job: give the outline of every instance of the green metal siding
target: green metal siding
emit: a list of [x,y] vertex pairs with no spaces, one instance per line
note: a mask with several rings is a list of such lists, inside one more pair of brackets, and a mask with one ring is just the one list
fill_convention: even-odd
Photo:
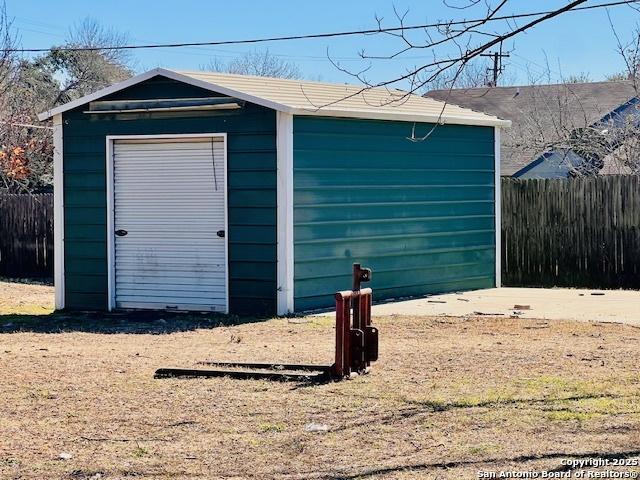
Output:
[[[63,114],[64,128],[65,266],[66,307],[73,309],[107,309],[105,136],[110,135],[141,134],[174,134],[224,132],[228,133],[228,155],[229,291],[231,313],[274,313],[276,290],[276,128],[274,111],[247,103],[244,108],[236,111],[168,113],[161,114],[91,115],[82,113],[83,107]],[[155,78],[112,95],[104,100],[213,96],[211,92],[160,77]]]
[[[372,285],[377,300],[432,293],[495,286],[494,169],[494,128],[451,125],[438,126],[428,139],[418,142],[408,141],[413,123],[300,116],[294,118],[294,264],[295,309],[299,311],[330,306],[333,302],[332,293],[351,286],[350,270],[353,262],[360,262],[374,271]],[[433,125],[417,124],[416,135],[424,135]]]

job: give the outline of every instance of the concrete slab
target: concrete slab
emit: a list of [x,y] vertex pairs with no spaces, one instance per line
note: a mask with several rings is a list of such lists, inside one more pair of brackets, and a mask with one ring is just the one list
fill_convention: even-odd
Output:
[[440,295],[374,305],[372,311],[374,315],[434,316],[438,315],[459,316],[487,315],[514,316],[522,318],[579,320],[626,323],[640,326],[640,291],[604,290],[521,288],[501,288]]

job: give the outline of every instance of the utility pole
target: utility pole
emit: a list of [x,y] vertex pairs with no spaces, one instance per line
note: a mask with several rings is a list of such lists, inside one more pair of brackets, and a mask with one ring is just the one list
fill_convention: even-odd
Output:
[[502,58],[507,58],[511,55],[507,54],[503,54],[501,50],[500,52],[496,52],[484,54],[480,54],[480,56],[485,57],[493,57],[493,67],[486,70],[491,70],[492,74],[493,80],[490,86],[496,87],[497,85],[499,75],[504,69],[502,65]]

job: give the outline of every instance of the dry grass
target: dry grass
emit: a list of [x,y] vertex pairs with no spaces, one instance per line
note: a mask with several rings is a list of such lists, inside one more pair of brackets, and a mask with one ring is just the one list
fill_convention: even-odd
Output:
[[24,283],[9,282],[0,280],[0,315],[5,314],[18,314],[41,315],[51,313],[54,307],[53,296],[53,287],[44,284]]
[[[202,359],[330,361],[332,346],[332,320],[317,317],[301,323],[284,319],[192,330],[183,318],[183,331],[167,334],[82,332],[70,322],[66,333],[36,333],[39,324],[66,321],[55,318],[0,316],[0,328],[10,320],[12,333],[0,334],[0,478],[132,478],[435,478],[444,479],[477,478],[477,470],[536,470],[558,468],[562,458],[570,456],[640,456],[640,330],[624,325],[486,318],[456,319],[393,317],[374,319],[381,332],[381,357],[370,375],[342,382],[314,385],[223,379],[153,380],[153,371],[160,366],[193,366]],[[329,425],[329,432],[306,432],[304,426],[311,422]],[[165,317],[159,326],[170,326],[173,319]],[[71,459],[58,459],[61,452],[70,453]]]

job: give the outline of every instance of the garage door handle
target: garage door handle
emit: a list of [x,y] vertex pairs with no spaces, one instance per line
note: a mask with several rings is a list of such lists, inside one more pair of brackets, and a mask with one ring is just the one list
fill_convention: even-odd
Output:
[[115,231],[115,235],[122,237],[127,235],[128,233],[128,231],[121,229]]
[[218,237],[224,238],[225,236],[225,230],[218,230],[220,231],[216,231],[218,232],[216,233]]

